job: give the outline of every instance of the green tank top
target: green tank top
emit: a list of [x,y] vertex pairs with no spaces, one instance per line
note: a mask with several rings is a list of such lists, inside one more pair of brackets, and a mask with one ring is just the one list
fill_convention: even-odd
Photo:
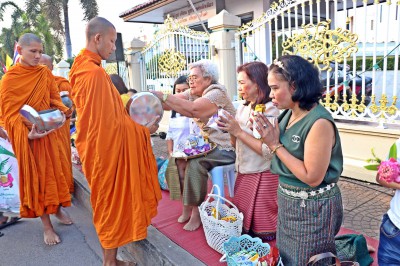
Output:
[[[280,141],[292,156],[304,161],[304,145],[308,134],[315,121],[322,118],[331,121],[334,127],[336,139],[331,155],[331,159],[323,181],[319,187],[323,187],[330,183],[336,183],[338,180],[343,169],[343,157],[340,139],[338,131],[334,121],[330,113],[322,106],[319,104],[314,108],[304,117],[291,127],[285,131],[287,125],[291,114],[291,110],[286,110],[278,117],[280,132]],[[279,175],[279,182],[292,186],[306,188],[311,187],[299,180],[283,163],[276,155],[274,155],[271,166],[271,172]]]

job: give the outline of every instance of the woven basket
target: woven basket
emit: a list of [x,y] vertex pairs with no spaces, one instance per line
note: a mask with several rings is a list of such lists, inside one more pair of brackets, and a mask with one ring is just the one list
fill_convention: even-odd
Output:
[[[199,207],[200,215],[203,227],[208,245],[217,251],[222,254],[224,253],[223,249],[223,245],[230,237],[235,236],[240,236],[242,231],[243,221],[243,214],[239,212],[236,206],[228,200],[216,194],[212,194],[213,190],[216,189],[220,195],[219,187],[214,184],[209,195],[208,193],[208,198]],[[222,220],[218,220],[211,215],[213,207],[217,210],[216,216],[219,217],[232,216],[236,218],[236,222],[231,222]],[[228,203],[233,207],[231,208],[225,204],[221,202],[224,201]],[[210,203],[211,198],[217,199],[211,202]]]

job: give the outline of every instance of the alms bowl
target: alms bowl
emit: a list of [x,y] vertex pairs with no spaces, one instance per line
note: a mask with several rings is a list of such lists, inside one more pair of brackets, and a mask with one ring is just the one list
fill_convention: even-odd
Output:
[[46,131],[53,130],[51,129],[56,129],[63,125],[65,118],[63,114],[60,110],[56,109],[47,109],[49,110],[38,111],[39,116],[43,122],[44,127]]
[[162,119],[163,113],[163,109],[161,101],[153,94],[149,92],[139,92],[131,97],[131,102],[129,106],[129,113],[131,118],[136,122],[140,124],[145,126],[151,122],[157,117],[156,124]]
[[61,93],[60,91],[60,96],[63,103],[66,107],[71,108],[73,105],[73,103],[69,96],[69,92],[67,91],[62,91]]
[[28,105],[25,105],[21,108],[20,113],[25,121],[28,120],[31,124],[35,124],[38,131],[41,132],[59,128],[63,123],[65,118],[62,112],[57,109],[43,110],[38,112],[32,107]]
[[26,120],[32,124],[35,124],[39,132],[45,131],[45,128],[42,120],[40,117],[38,112],[32,107],[28,105],[24,105],[20,110],[20,113],[23,119],[26,121]]

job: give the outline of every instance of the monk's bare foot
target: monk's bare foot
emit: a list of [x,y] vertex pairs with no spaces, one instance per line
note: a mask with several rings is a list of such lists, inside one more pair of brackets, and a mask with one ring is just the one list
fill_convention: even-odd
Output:
[[61,242],[60,238],[59,237],[55,232],[53,228],[46,228],[48,229],[44,229],[44,240],[45,244],[50,245],[55,245]]
[[64,211],[62,207],[60,207],[55,215],[55,216],[59,221],[61,223],[65,225],[69,225],[73,224],[73,222],[72,220],[65,211]]
[[200,227],[201,223],[201,221],[199,211],[197,207],[193,207],[192,212],[192,214],[189,221],[183,228],[185,230],[190,231],[194,231]]
[[184,223],[189,220],[192,210],[192,206],[183,206],[183,210],[181,215],[178,219],[178,223]]

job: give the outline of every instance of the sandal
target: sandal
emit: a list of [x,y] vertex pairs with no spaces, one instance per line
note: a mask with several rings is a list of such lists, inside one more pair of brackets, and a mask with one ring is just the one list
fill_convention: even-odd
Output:
[[[18,217],[5,216],[1,215],[0,218],[0,220],[2,220],[2,222],[0,222],[0,229],[2,229],[17,222],[17,221],[21,219]],[[3,218],[7,218],[5,219],[1,219]]]

